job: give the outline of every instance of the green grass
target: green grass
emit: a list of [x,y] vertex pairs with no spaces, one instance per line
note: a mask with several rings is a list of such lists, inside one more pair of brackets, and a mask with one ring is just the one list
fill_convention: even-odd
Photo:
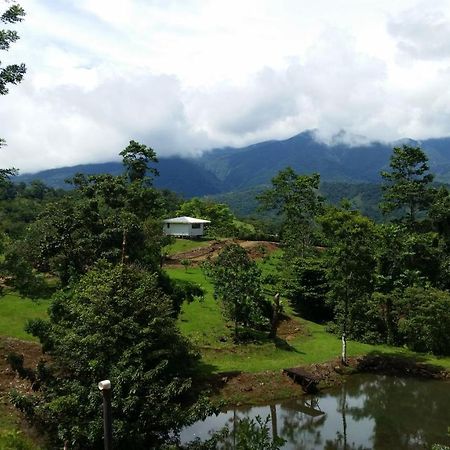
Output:
[[164,252],[169,256],[175,254],[192,250],[196,248],[208,246],[211,242],[211,240],[206,238],[202,238],[197,240],[183,239],[176,239],[175,243],[164,247]]
[[[190,268],[187,272],[183,269],[172,268],[166,271],[172,278],[190,281],[202,286],[206,293],[204,299],[183,305],[182,312],[179,319],[179,326],[183,334],[191,339],[201,349],[203,360],[213,371],[219,372],[228,371],[259,372],[267,370],[277,370],[298,365],[324,362],[338,358],[341,351],[341,341],[336,336],[325,331],[325,327],[302,319],[298,319],[305,332],[286,343],[280,340],[276,342],[266,339],[257,343],[234,345],[232,338],[232,326],[224,321],[218,302],[213,299],[213,289],[199,268]],[[403,348],[391,347],[384,345],[372,345],[352,341],[348,343],[348,356],[354,356],[377,352],[407,356],[415,358],[428,363],[450,368],[450,359],[418,354]],[[264,270],[268,270],[274,262],[269,260]]]
[[50,301],[49,299],[33,300],[19,297],[18,295],[12,293],[0,298],[0,335],[8,336],[23,340],[34,341],[36,339],[25,332],[24,327],[27,321],[34,318],[47,318],[47,311]]

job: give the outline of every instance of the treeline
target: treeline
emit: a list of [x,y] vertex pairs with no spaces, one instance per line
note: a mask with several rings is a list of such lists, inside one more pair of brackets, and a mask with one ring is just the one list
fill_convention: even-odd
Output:
[[384,180],[382,201],[380,207],[383,213],[395,213],[398,218],[390,222],[379,224],[351,209],[351,205],[344,201],[338,206],[327,206],[319,193],[320,175],[299,175],[289,168],[280,172],[272,181],[272,187],[260,195],[259,199],[267,209],[275,210],[284,218],[280,236],[284,247],[284,259],[278,279],[281,288],[304,317],[329,323],[330,329],[342,335],[344,359],[346,338],[350,338],[366,342],[405,345],[414,350],[439,354],[450,354],[450,286],[449,282],[450,252],[450,194],[446,187],[432,188],[433,175],[429,173],[427,157],[420,148],[404,146],[394,149],[389,170],[381,174]]

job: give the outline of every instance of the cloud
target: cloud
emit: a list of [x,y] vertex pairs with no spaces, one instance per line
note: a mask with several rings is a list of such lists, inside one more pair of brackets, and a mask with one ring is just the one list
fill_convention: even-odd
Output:
[[27,171],[86,162],[114,160],[130,139],[136,139],[156,148],[158,154],[167,156],[174,154],[195,154],[200,145],[211,145],[208,137],[194,131],[186,119],[179,82],[175,77],[164,75],[137,75],[132,77],[114,76],[102,80],[95,88],[87,90],[75,85],[63,85],[50,88],[36,89],[29,78],[5,100],[7,108],[0,110],[0,118],[9,147],[2,152],[0,162],[3,167],[13,165]]
[[[284,139],[307,129],[317,129],[316,137],[328,143],[379,140],[390,141],[405,137],[417,139],[450,135],[450,74],[447,57],[448,19],[440,13],[449,0],[432,7],[419,5],[409,10],[410,0],[378,0],[379,9],[367,13],[360,1],[349,0],[347,11],[323,0],[307,10],[298,0],[283,0],[283,5],[264,0],[241,2],[204,1],[119,0],[64,0],[54,8],[51,0],[27,0],[27,18],[19,32],[22,38],[7,56],[13,61],[24,61],[29,68],[25,81],[0,100],[0,136],[7,139],[8,147],[0,152],[0,167],[15,166],[27,171],[80,163],[113,160],[132,138],[151,146],[162,156],[177,154],[193,156],[213,147],[246,145],[269,139]],[[396,58],[399,49],[406,58]]]
[[398,50],[414,58],[426,60],[439,60],[445,58],[450,58],[450,18],[434,3],[422,3],[413,8],[402,12],[389,20],[387,26],[388,31],[397,41]]

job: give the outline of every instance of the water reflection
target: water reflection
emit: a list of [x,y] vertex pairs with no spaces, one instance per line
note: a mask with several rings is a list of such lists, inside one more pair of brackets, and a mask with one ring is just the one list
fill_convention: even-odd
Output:
[[273,435],[279,435],[287,441],[283,448],[303,450],[321,449],[332,450],[362,450],[421,449],[430,448],[432,443],[450,444],[450,440],[447,435],[447,429],[450,424],[450,384],[442,381],[429,381],[370,375],[351,376],[345,385],[317,396],[307,396],[281,403],[258,407],[236,408],[193,425],[182,431],[181,440],[186,442],[196,437],[206,439],[215,431],[222,429],[227,423],[231,431],[226,448],[234,448],[233,431],[239,418],[259,416],[263,418],[270,416],[269,424]]

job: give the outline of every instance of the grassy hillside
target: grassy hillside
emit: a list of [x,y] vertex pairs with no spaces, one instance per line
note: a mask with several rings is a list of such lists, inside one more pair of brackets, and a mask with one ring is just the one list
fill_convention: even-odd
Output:
[[34,318],[45,318],[47,315],[47,310],[50,303],[49,299],[33,300],[22,298],[15,294],[12,293],[0,298],[0,336],[7,336],[30,341],[37,340],[25,332],[24,327],[27,321]]
[[[299,331],[286,339],[281,339],[273,341],[263,337],[254,343],[235,345],[232,339],[232,325],[225,322],[222,316],[219,303],[212,298],[213,287],[204,277],[200,268],[190,268],[187,272],[183,269],[172,268],[167,270],[171,278],[190,281],[203,287],[206,293],[204,299],[188,304],[184,304],[179,321],[180,330],[200,347],[204,363],[212,370],[217,372],[228,371],[259,372],[267,370],[278,370],[288,367],[327,361],[337,358],[340,354],[341,348],[341,342],[336,336],[326,332],[324,326],[295,317],[287,304],[285,309],[298,326]],[[348,355],[353,356],[367,354],[372,352],[393,353],[416,358],[445,367],[450,369],[450,358],[438,358],[428,355],[420,355],[402,348],[391,347],[384,345],[372,345],[349,341],[348,346]]]

